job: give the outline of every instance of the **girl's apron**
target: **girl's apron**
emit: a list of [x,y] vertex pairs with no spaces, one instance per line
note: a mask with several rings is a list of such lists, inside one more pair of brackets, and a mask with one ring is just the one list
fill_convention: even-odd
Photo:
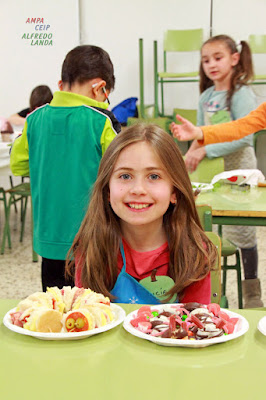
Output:
[[110,293],[116,297],[112,302],[119,303],[125,303],[148,304],[161,304],[161,301],[150,292],[135,279],[130,275],[126,271],[126,260],[123,245],[121,242],[120,249],[123,261],[123,266],[121,271],[118,277],[114,287]]

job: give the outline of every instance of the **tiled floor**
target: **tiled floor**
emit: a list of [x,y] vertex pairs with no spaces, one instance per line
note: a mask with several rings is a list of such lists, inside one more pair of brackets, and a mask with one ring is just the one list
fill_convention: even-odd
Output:
[[[40,256],[38,262],[32,262],[31,236],[30,227],[30,209],[28,209],[27,221],[23,243],[19,242],[20,225],[19,220],[19,214],[15,214],[12,209],[11,231],[12,243],[12,249],[10,250],[6,247],[5,254],[0,256],[0,298],[10,298],[21,299],[36,291],[41,291],[40,264]],[[266,307],[266,250],[265,243],[266,227],[259,227],[257,231],[259,255],[259,277],[261,280],[263,294],[262,299]],[[230,308],[237,308],[237,291],[235,271],[228,271],[227,295]],[[0,229],[2,235],[3,223],[3,208],[0,208]]]

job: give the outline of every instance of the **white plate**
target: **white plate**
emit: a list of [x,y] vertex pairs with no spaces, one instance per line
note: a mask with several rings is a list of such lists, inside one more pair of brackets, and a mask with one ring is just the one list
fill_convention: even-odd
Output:
[[211,184],[205,183],[194,182],[191,182],[193,191],[198,188],[201,192],[213,191],[211,190],[215,187]]
[[[175,339],[171,339],[155,337],[144,333],[138,330],[131,325],[130,321],[137,316],[137,311],[132,312],[125,318],[123,326],[128,332],[137,337],[151,341],[159,345],[165,346],[182,347],[199,348],[208,346],[229,341],[237,338],[243,335],[247,332],[249,328],[249,324],[247,320],[242,316],[226,309],[220,309],[228,314],[230,318],[235,317],[239,319],[235,327],[234,333],[210,339],[195,340]],[[161,305],[150,308],[157,310],[164,307],[164,305]]]
[[258,326],[258,329],[262,334],[266,336],[266,316],[262,318],[261,318],[259,322],[257,328]]
[[4,325],[9,329],[17,333],[34,337],[39,339],[46,340],[74,340],[81,339],[100,333],[107,331],[115,327],[123,322],[125,318],[126,314],[124,310],[119,306],[115,304],[111,304],[111,308],[115,315],[114,321],[102,327],[86,331],[79,332],[75,332],[69,333],[71,332],[61,333],[51,333],[33,332],[23,328],[16,326],[11,323],[10,313],[16,311],[16,307],[7,312],[3,320]]

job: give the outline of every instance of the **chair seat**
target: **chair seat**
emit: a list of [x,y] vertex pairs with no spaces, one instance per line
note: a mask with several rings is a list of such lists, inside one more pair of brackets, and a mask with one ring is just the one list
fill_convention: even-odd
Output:
[[257,80],[266,80],[266,75],[264,74],[260,74],[262,75],[255,75],[254,77],[254,81],[252,83]]
[[198,71],[195,71],[191,72],[185,72],[177,73],[163,72],[159,72],[158,75],[161,78],[178,78],[187,77],[187,78],[191,77],[199,79],[199,76]]
[[19,195],[26,196],[30,196],[31,194],[30,188],[30,184],[29,182],[25,182],[17,185],[7,190],[6,189],[6,193]]
[[222,257],[227,257],[235,254],[237,249],[237,247],[231,242],[227,239],[222,238],[221,243],[222,241],[222,247],[221,249]]

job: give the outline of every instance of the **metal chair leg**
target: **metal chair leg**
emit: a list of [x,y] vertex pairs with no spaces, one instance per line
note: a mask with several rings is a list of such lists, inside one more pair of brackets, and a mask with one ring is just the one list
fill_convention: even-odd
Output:
[[32,203],[32,197],[31,199],[31,227],[32,243],[32,261],[34,262],[38,262],[38,254],[34,251],[33,242],[33,218]]
[[224,264],[222,266],[223,271],[222,286],[222,295],[226,296],[226,289],[227,273],[227,257],[224,257]]
[[144,102],[144,67],[143,48],[143,39],[139,39],[139,68],[140,86],[140,117],[143,118],[145,117]]
[[[10,184],[12,189],[14,187],[13,182],[12,176],[9,176]],[[17,209],[16,202],[14,202],[15,213],[16,212],[17,214]]]
[[21,211],[21,227],[20,242],[24,241],[23,240],[24,233],[25,227],[26,214],[27,208],[28,197],[25,197],[25,202],[23,202],[23,207]]
[[158,62],[157,45],[157,41],[154,41],[154,104],[155,102],[154,116],[156,119],[159,115],[159,111],[158,98],[158,84],[159,86],[158,77]]
[[237,267],[238,265],[236,272],[237,272],[237,276],[238,294],[238,299],[239,309],[241,309],[243,308],[243,304],[242,287],[242,283],[241,270],[241,266],[240,255],[239,250],[237,250],[236,255],[236,259]]
[[164,86],[163,79],[160,79],[161,93],[161,116],[164,116],[165,115],[164,110],[164,89],[163,84]]
[[13,196],[10,196],[8,204],[6,208],[5,209],[5,223],[3,235],[1,249],[1,254],[4,254],[5,249],[6,237],[8,238],[8,245],[11,250],[11,239],[9,222],[10,210]]
[[238,298],[238,303],[239,309],[242,309],[243,307],[242,285],[241,269],[241,265],[240,256],[239,250],[237,250],[235,254],[236,260],[236,264],[232,266],[231,265],[227,265],[227,257],[224,257],[224,263],[222,266],[223,271],[222,288],[222,295],[226,295],[226,292],[227,270],[236,270],[237,278]]

